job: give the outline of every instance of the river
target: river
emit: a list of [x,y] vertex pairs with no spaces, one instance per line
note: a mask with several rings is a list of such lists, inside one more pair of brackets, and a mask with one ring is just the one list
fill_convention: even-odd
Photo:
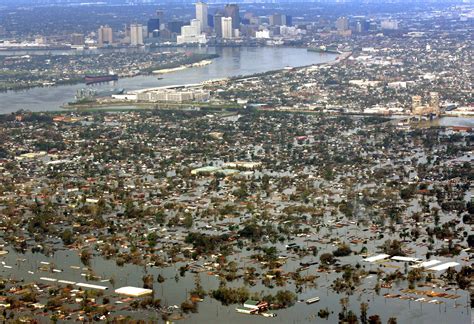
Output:
[[[162,49],[164,51],[191,51],[199,53],[219,54],[218,58],[214,59],[212,64],[203,67],[191,68],[162,75],[163,79],[158,81],[157,76],[140,76],[132,78],[124,78],[115,83],[95,85],[96,89],[124,88],[129,91],[144,88],[174,85],[199,83],[208,80],[217,79],[240,75],[247,75],[281,69],[287,66],[296,67],[323,63],[335,60],[338,55],[309,52],[305,49],[299,48],[265,47],[236,47],[218,48],[208,47],[206,48],[184,48]],[[50,111],[59,110],[61,105],[72,101],[77,90],[86,86],[83,84],[73,85],[30,89],[24,91],[0,93],[0,113],[9,113],[24,109],[32,111]]]

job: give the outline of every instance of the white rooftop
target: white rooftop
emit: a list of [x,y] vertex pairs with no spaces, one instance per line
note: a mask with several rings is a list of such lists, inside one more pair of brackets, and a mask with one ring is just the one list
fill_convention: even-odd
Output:
[[454,267],[460,265],[459,263],[455,262],[449,262],[447,263],[441,264],[434,267],[428,269],[428,270],[435,271],[440,271],[445,270],[451,267]]
[[90,284],[84,283],[77,283],[76,286],[80,287],[93,289],[104,290],[109,289],[105,286],[102,286]]
[[410,267],[414,268],[428,268],[438,264],[442,262],[438,260],[429,260],[431,261],[426,261],[419,264],[417,264]]
[[394,256],[390,259],[397,261],[410,262],[415,262],[420,261],[420,259],[411,257],[399,256]]
[[373,262],[389,258],[391,256],[387,254],[380,254],[375,256],[369,257],[364,259],[364,261],[369,262]]
[[146,295],[152,294],[152,290],[150,289],[146,289],[137,287],[125,286],[127,287],[122,287],[118,289],[115,290],[115,293],[128,296],[134,297],[138,297]]

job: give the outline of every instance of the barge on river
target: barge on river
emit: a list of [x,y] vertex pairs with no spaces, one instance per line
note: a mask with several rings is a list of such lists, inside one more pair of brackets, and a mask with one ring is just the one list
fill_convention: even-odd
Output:
[[116,81],[118,80],[118,75],[114,74],[107,74],[105,75],[86,75],[84,78],[84,82],[87,84],[99,83],[103,82]]

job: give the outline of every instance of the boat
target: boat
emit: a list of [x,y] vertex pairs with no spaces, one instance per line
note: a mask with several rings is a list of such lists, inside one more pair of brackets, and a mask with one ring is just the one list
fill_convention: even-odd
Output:
[[117,81],[118,79],[118,75],[114,74],[105,74],[103,75],[86,75],[84,78],[85,83],[88,84],[98,83],[102,82]]
[[306,300],[306,304],[311,304],[317,302],[321,301],[320,300],[320,297],[312,297],[314,298],[310,298]]

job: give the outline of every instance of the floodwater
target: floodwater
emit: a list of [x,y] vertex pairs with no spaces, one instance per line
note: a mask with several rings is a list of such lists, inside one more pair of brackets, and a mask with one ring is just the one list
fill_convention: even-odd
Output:
[[[159,80],[155,77],[139,77],[119,80],[113,87],[122,87],[128,90],[169,85],[198,83],[207,80],[239,75],[245,75],[279,69],[288,66],[301,66],[326,62],[335,59],[335,55],[323,55],[296,48],[266,48],[257,48],[191,49],[197,51],[221,54],[211,65],[199,68],[188,69],[164,75],[164,80]],[[275,319],[239,314],[234,311],[235,305],[223,306],[218,302],[208,297],[199,305],[199,313],[187,316],[182,322],[187,323],[268,323],[308,323],[321,322],[334,323],[338,321],[337,314],[340,310],[339,301],[342,296],[328,288],[333,279],[341,275],[334,273],[316,273],[316,266],[312,266],[303,274],[317,274],[322,277],[317,280],[318,286],[304,289],[297,297],[304,299],[319,296],[322,300],[315,304],[298,303],[291,308],[275,311],[279,316]],[[358,313],[360,302],[367,302],[369,306],[368,315],[379,314],[385,324],[389,317],[396,317],[399,323],[470,323],[471,311],[468,307],[468,294],[464,291],[456,291],[461,297],[456,300],[444,300],[445,304],[437,305],[404,300],[383,298],[383,293],[397,293],[401,286],[394,285],[392,289],[381,289],[380,297],[372,292],[377,277],[369,277],[362,279],[363,283],[351,297],[348,308]],[[189,296],[189,292],[194,286],[194,274],[188,272],[176,282],[175,277],[182,262],[165,268],[146,267],[133,265],[117,266],[114,260],[106,260],[100,257],[95,257],[90,264],[96,275],[106,279],[114,278],[114,285],[108,282],[90,282],[109,287],[109,291],[125,285],[142,286],[142,278],[146,273],[153,274],[155,279],[154,286],[155,298],[161,298],[164,305],[179,305]],[[26,282],[39,281],[39,277],[51,277],[79,282],[87,282],[82,275],[85,271],[73,269],[70,266],[81,266],[77,251],[60,250],[50,257],[29,252],[20,255],[9,248],[10,253],[0,259],[13,269],[0,266],[0,277],[22,279]],[[58,110],[60,105],[72,100],[76,90],[85,85],[76,85],[47,88],[39,88],[18,92],[0,93],[0,113],[8,113],[23,109],[34,111],[49,111]],[[328,244],[314,242],[308,243],[308,239],[315,240],[329,233],[334,237],[346,238],[352,234],[368,239],[366,246],[371,251],[375,250],[377,242],[369,239],[373,234],[364,231],[355,224],[344,228],[330,230],[323,228],[319,234],[314,233],[308,238],[296,238],[295,242],[300,246],[316,245],[321,252],[328,248]],[[470,118],[443,117],[437,122],[444,126],[450,125],[473,126],[474,120]],[[208,291],[218,288],[218,278],[205,272],[200,274],[202,286]],[[295,271],[299,266],[299,262],[307,262],[320,259],[318,257],[309,256],[299,260],[289,259],[283,268],[284,271]],[[287,289],[291,291],[295,290],[294,284],[290,284],[270,290],[260,283],[248,289],[254,292],[266,291],[274,294],[279,290]],[[53,263],[56,268],[64,270],[60,273],[48,273],[37,271],[41,261]],[[362,257],[354,255],[344,259],[344,263],[359,263],[367,269],[374,269],[378,266],[362,262]],[[246,266],[250,266],[249,252],[243,250],[229,257],[243,262]],[[316,316],[319,310],[327,307],[334,312],[326,322]],[[136,318],[160,318],[152,312],[137,311]],[[161,284],[155,281],[159,273],[167,280]],[[426,253],[426,249],[420,247],[416,252],[419,257]],[[230,286],[242,286],[242,280],[229,283]],[[285,251],[284,244],[276,244],[279,251]],[[326,225],[331,220],[328,215],[321,222]],[[206,225],[202,222],[196,222],[195,228]],[[97,88],[107,89],[112,85],[101,85]],[[226,221],[239,222],[239,218]],[[451,261],[443,258],[437,258],[444,261]]]
[[[199,313],[188,315],[181,323],[247,323],[251,321],[257,323],[268,323],[272,321],[283,323],[309,323],[320,322],[335,323],[340,310],[339,299],[345,296],[334,293],[329,287],[330,283],[341,274],[333,273],[317,273],[317,264],[302,272],[302,275],[320,275],[316,287],[306,288],[297,296],[303,300],[317,296],[321,298],[320,302],[310,305],[304,303],[297,303],[291,308],[274,311],[279,316],[275,319],[241,314],[234,312],[237,305],[223,306],[217,301],[209,297],[199,304]],[[373,275],[363,279],[361,284],[349,299],[349,308],[358,313],[361,301],[369,304],[368,315],[379,314],[384,324],[391,317],[396,317],[399,323],[468,323],[472,312],[467,306],[469,296],[466,291],[451,292],[462,296],[456,300],[442,299],[445,303],[440,305],[404,300],[383,298],[384,293],[399,293],[399,289],[406,288],[406,284],[399,285],[395,283],[391,289],[382,288],[379,296],[372,291],[378,277]],[[90,265],[96,276],[106,279],[113,278],[114,283],[94,281],[88,283],[109,287],[107,294],[122,286],[142,286],[142,277],[146,274],[153,274],[155,279],[154,285],[155,297],[161,299],[163,305],[180,305],[189,295],[189,291],[194,288],[194,274],[188,271],[184,277],[179,277],[179,281],[175,281],[175,277],[184,263],[177,263],[166,268],[146,267],[127,264],[119,268],[113,260],[107,260],[101,257],[94,257]],[[82,266],[77,252],[64,250],[57,251],[50,258],[38,253],[19,254],[9,249],[10,253],[0,259],[13,269],[0,266],[0,277],[47,283],[38,279],[42,277],[48,277],[79,282],[87,282],[81,273],[87,272],[70,266]],[[294,242],[301,246],[314,245],[321,249],[320,254],[332,244],[325,243],[308,242],[308,239],[315,240],[320,238],[330,231],[324,227],[319,234],[313,233],[310,238],[302,237],[295,238]],[[364,237],[374,235],[369,232],[364,232],[354,224],[347,227],[331,230],[333,236],[346,237],[353,235]],[[202,287],[207,291],[218,288],[219,278],[204,272],[200,274]],[[277,293],[276,291],[285,289],[295,291],[294,284],[268,289],[259,282],[255,287],[246,287],[253,292]],[[299,266],[299,262],[317,261],[319,257],[307,256],[299,260],[289,259],[282,269],[286,271],[295,271]],[[253,252],[243,249],[228,258],[242,262],[246,266],[255,266],[248,257]],[[355,255],[344,258],[344,263],[360,264],[368,270],[375,270],[379,265],[362,262],[362,256]],[[134,313],[126,312],[139,319],[159,319],[160,315],[150,311],[139,310]],[[57,269],[62,269],[63,273],[50,273],[38,271],[41,262],[49,262]],[[315,314],[326,307],[334,312],[327,321],[321,319]],[[227,283],[229,286],[238,287],[243,285],[242,279]],[[369,240],[365,246],[370,250],[375,250],[376,242]],[[163,284],[157,283],[156,278],[160,273],[166,280]],[[277,243],[276,247],[285,254],[285,245]],[[194,228],[207,225],[203,222],[197,221]],[[224,220],[224,222],[238,222],[238,218]],[[327,223],[331,217],[325,216],[323,223]],[[449,259],[436,257],[444,261]],[[205,261],[201,260],[197,264],[201,264]],[[114,314],[120,314],[120,310]]]

